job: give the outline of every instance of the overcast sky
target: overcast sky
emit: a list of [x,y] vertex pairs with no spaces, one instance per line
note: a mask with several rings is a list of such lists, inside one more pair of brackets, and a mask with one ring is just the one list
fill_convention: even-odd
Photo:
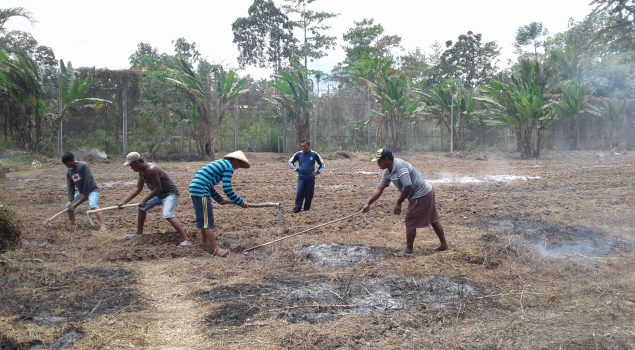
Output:
[[[128,57],[134,52],[139,42],[147,42],[162,52],[173,53],[171,41],[181,37],[196,42],[200,52],[208,61],[236,68],[238,51],[233,43],[231,24],[239,17],[245,17],[253,0],[232,0],[220,1],[190,0],[168,1],[116,0],[103,1],[83,0],[2,0],[0,7],[23,7],[32,12],[37,22],[32,25],[24,19],[14,19],[8,22],[6,29],[28,31],[43,45],[52,47],[57,57],[72,62],[75,67],[92,66],[99,68],[121,69],[129,67]],[[533,21],[542,22],[551,34],[566,31],[569,18],[580,21],[591,11],[590,0],[433,0],[316,0],[312,8],[341,14],[331,21],[332,31],[341,45],[342,34],[363,18],[373,18],[385,27],[385,34],[401,35],[403,49],[412,50],[418,47],[427,53],[435,41],[442,43],[455,39],[469,30],[483,34],[483,41],[497,41],[503,50],[503,60],[514,57],[512,45],[517,28]],[[345,56],[339,46],[320,61],[310,64],[310,68],[327,72]],[[245,71],[256,77],[266,76],[271,72],[250,68]]]

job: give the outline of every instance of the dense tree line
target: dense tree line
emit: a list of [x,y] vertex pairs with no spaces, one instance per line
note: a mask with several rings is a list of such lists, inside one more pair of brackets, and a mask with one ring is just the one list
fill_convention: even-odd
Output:
[[239,147],[271,151],[284,151],[287,140],[313,139],[317,147],[361,149],[382,145],[398,150],[415,148],[424,141],[415,126],[430,125],[437,129],[442,141],[437,149],[463,150],[490,143],[498,131],[511,130],[522,158],[538,157],[545,141],[577,150],[591,134],[602,140],[600,147],[633,147],[633,95],[635,72],[634,1],[592,0],[593,10],[583,21],[571,22],[566,32],[552,34],[538,22],[520,25],[514,34],[517,61],[504,69],[499,68],[500,46],[471,31],[424,51],[403,52],[399,35],[385,32],[384,27],[373,19],[362,19],[341,35],[345,58],[328,73],[310,69],[312,61],[328,55],[337,43],[328,22],[339,14],[314,10],[316,0],[286,0],[282,2],[255,0],[244,16],[236,19],[231,27],[239,50],[238,65],[271,68],[271,78],[257,81],[230,68],[204,60],[195,43],[183,38],[174,39],[172,53],[162,53],[143,41],[129,58],[131,68],[121,71],[76,69],[56,58],[52,48],[40,45],[29,33],[3,30],[6,22],[17,15],[34,20],[28,10],[17,8],[0,10],[0,114],[3,139],[20,148],[49,153],[88,144],[113,152],[125,152],[129,146],[153,153],[195,153],[212,158],[217,150]]

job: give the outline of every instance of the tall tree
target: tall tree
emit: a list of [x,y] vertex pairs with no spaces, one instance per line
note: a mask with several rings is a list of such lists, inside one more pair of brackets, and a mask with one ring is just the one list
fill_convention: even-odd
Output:
[[326,51],[335,47],[336,37],[323,34],[332,27],[323,22],[329,19],[338,16],[338,14],[321,11],[315,11],[307,9],[307,5],[317,0],[286,0],[286,4],[282,6],[288,15],[292,14],[300,18],[292,20],[293,25],[301,30],[301,43],[299,46],[298,56],[304,58],[304,67],[308,70],[308,62],[326,56]]
[[194,64],[198,61],[200,57],[200,53],[197,48],[196,42],[189,43],[185,38],[181,37],[172,41],[176,57],[177,58],[190,65],[190,67],[194,67]]
[[36,41],[31,34],[23,31],[14,30],[9,32],[4,36],[0,38],[0,47],[5,47],[11,50],[18,48],[22,50],[26,53],[32,57],[35,52],[38,45],[37,39]]
[[549,34],[546,28],[543,29],[543,25],[542,22],[533,22],[522,26],[517,29],[514,46],[520,54],[523,46],[531,45],[533,48],[534,58],[537,59],[538,57],[538,48],[544,44],[540,40],[541,38],[546,36]]
[[603,42],[608,43],[615,52],[622,52],[635,49],[635,0],[593,0],[590,4],[595,6],[591,15],[602,13],[607,14],[607,20],[603,28],[597,33],[597,37],[603,40]]
[[[137,47],[137,49],[129,58],[130,65],[134,68],[146,68],[153,65],[156,69],[156,64],[159,60],[159,55],[157,49],[152,47],[149,43],[140,42]],[[154,65],[151,63],[155,63]]]
[[231,25],[234,36],[233,42],[238,46],[239,52],[238,61],[241,66],[256,65],[264,68],[273,67],[275,72],[279,71],[282,67],[292,56],[296,51],[296,40],[293,35],[294,23],[270,0],[255,0],[248,10],[248,17],[240,17]]
[[366,57],[383,57],[390,56],[392,49],[399,47],[401,41],[401,37],[394,35],[384,35],[384,27],[380,24],[375,24],[374,19],[364,19],[359,22],[354,22],[355,26],[347,31],[342,37],[345,42],[344,49],[346,54],[345,63],[350,64]]
[[435,68],[436,81],[440,82],[451,77],[461,82],[466,89],[473,89],[485,82],[492,77],[496,70],[496,60],[501,51],[495,41],[485,42],[482,41],[482,34],[474,34],[471,30],[465,34],[459,36],[456,42],[450,40],[445,43],[446,49],[441,55],[439,64]]

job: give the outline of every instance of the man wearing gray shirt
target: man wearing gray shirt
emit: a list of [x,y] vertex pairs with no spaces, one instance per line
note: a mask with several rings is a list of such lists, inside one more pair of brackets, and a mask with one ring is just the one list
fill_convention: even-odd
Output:
[[[75,223],[75,209],[84,202],[88,201],[89,209],[97,209],[99,201],[99,188],[96,183],[90,168],[85,162],[79,161],[75,161],[74,154],[67,152],[62,155],[62,162],[68,169],[66,175],[67,183],[68,201],[66,205],[69,219],[73,226]],[[105,224],[103,215],[100,211],[94,214],[100,224],[100,231],[107,231]],[[77,194],[75,191],[77,188]]]
[[377,187],[372,193],[362,211],[368,212],[371,204],[381,196],[384,190],[392,182],[401,193],[394,206],[393,212],[397,215],[401,214],[403,201],[407,198],[409,202],[405,218],[406,230],[406,249],[395,255],[402,256],[412,256],[415,237],[417,228],[424,228],[431,225],[440,242],[436,250],[443,251],[448,249],[443,229],[439,221],[435,203],[434,191],[432,187],[412,165],[402,159],[396,158],[389,149],[383,148],[376,151],[374,160],[383,171],[381,179]]

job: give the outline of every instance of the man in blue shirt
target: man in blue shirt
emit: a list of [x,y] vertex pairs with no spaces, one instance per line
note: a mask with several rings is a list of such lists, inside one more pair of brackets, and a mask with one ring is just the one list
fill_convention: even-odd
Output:
[[[217,242],[215,235],[213,209],[212,210],[211,198],[221,205],[232,203],[245,208],[249,207],[247,203],[233,191],[232,178],[236,168],[250,168],[250,163],[242,151],[236,151],[226,155],[223,159],[214,161],[208,164],[202,168],[196,173],[189,186],[189,191],[195,211],[196,221],[196,226],[201,232],[203,248],[213,255],[223,257],[228,255],[229,251],[221,248]],[[217,183],[222,183],[222,189],[229,200],[224,198],[213,188]]]
[[[323,173],[324,169],[324,163],[319,154],[311,149],[311,143],[305,140],[300,143],[301,151],[296,152],[289,160],[288,164],[291,169],[298,173],[298,177],[297,192],[293,211],[296,213],[300,212],[304,201],[304,210],[306,211],[310,209],[314,193],[315,181],[315,177],[319,174]],[[315,166],[316,162],[319,166],[315,171]],[[298,164],[297,168],[295,165],[296,161]]]

